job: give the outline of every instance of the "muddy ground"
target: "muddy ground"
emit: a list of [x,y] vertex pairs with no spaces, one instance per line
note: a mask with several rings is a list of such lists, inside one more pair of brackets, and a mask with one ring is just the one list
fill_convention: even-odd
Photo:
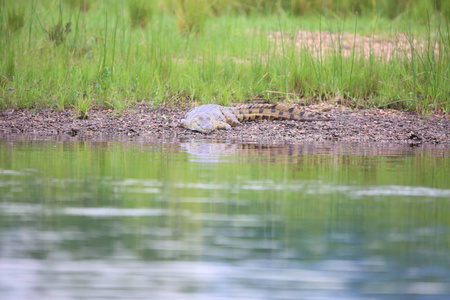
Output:
[[450,118],[444,115],[433,115],[423,116],[408,112],[376,109],[354,111],[344,107],[327,104],[306,107],[309,110],[318,111],[332,119],[327,121],[302,122],[286,120],[262,120],[245,123],[230,130],[217,130],[209,134],[198,133],[179,127],[179,121],[188,111],[171,107],[153,108],[147,105],[138,105],[120,115],[111,110],[99,109],[92,109],[87,120],[78,119],[76,111],[32,110],[10,110],[0,111],[0,139],[18,138],[72,140],[124,140],[139,141],[205,139],[260,143],[296,143],[333,141],[338,142],[390,144],[415,146],[422,145],[437,145],[446,147],[450,146]]

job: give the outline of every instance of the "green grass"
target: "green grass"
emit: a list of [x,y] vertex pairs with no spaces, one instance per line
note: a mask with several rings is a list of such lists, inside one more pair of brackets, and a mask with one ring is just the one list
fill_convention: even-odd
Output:
[[[343,103],[356,107],[368,107],[386,106],[423,112],[450,111],[450,44],[448,19],[444,18],[447,7],[424,12],[418,17],[417,9],[403,10],[392,19],[381,11],[363,8],[357,16],[351,12],[341,13],[342,8],[331,7],[335,12],[325,10],[321,13],[310,14],[289,11],[286,0],[276,7],[264,5],[265,1],[241,1],[239,6],[234,2],[205,1],[206,5],[194,11],[190,5],[198,0],[176,1],[180,10],[170,8],[167,1],[118,0],[114,1],[86,0],[0,1],[0,109],[48,107],[58,109],[76,108],[81,115],[93,105],[108,107],[121,111],[136,102],[144,101],[155,106],[174,102],[189,106],[191,102],[229,104],[260,98],[270,101],[293,101],[303,103],[326,101]],[[350,55],[343,55],[346,45],[338,38],[333,40],[330,52],[302,48],[295,45],[297,33],[301,30],[326,31],[341,34],[350,34],[351,40],[362,35],[368,36],[372,49],[367,57],[358,56],[356,46],[350,45]],[[401,34],[412,49],[409,54],[398,52],[388,60],[375,54],[376,42],[379,38],[395,40]],[[282,32],[277,42],[269,36],[275,31]],[[413,43],[415,39],[421,42],[423,49]],[[19,14],[16,5],[26,8]],[[439,45],[439,51],[434,50],[434,45]],[[370,7],[371,1],[362,1]],[[139,15],[144,9],[147,4],[145,14]]]

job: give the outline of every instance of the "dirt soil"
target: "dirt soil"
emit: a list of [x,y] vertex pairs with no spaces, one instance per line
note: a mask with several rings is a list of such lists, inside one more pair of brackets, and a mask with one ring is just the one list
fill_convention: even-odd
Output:
[[269,37],[281,47],[283,38],[287,44],[294,42],[298,49],[305,49],[316,55],[338,53],[344,56],[351,56],[353,52],[357,55],[367,58],[373,55],[378,58],[382,58],[386,60],[390,60],[395,57],[406,57],[411,58],[412,52],[423,53],[427,51],[433,51],[437,57],[442,46],[436,41],[418,39],[403,33],[399,33],[388,38],[377,35],[362,35],[343,32],[337,33],[333,33],[326,31],[317,32],[305,31],[299,31],[294,35],[283,34],[278,31],[269,33]]
[[332,119],[327,121],[302,122],[286,120],[262,120],[244,123],[229,131],[217,130],[209,134],[194,132],[179,126],[179,122],[188,110],[170,107],[153,108],[142,103],[118,116],[114,111],[103,109],[92,109],[89,113],[89,118],[85,120],[78,119],[76,111],[32,110],[12,110],[0,111],[0,139],[24,138],[29,139],[76,140],[122,140],[141,141],[207,139],[259,143],[276,143],[335,142],[398,144],[415,146],[422,145],[437,145],[446,147],[450,146],[450,120],[448,116],[442,115],[421,116],[414,113],[379,109],[354,111],[341,106],[326,104],[307,106],[308,110],[318,111]]

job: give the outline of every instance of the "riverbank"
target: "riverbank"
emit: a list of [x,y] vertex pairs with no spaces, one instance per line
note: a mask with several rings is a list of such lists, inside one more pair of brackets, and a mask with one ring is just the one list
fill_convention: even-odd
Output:
[[78,115],[74,110],[57,111],[48,109],[32,110],[20,110],[8,109],[0,112],[0,138],[5,139],[17,137],[23,137],[31,139],[92,140],[133,140],[137,141],[174,139],[203,139],[274,143],[335,142],[401,144],[414,146],[423,145],[435,145],[450,146],[450,120],[448,116],[435,114],[424,116],[409,112],[382,109],[362,110],[351,110],[343,106],[326,104],[307,106],[308,110],[319,111],[329,117],[330,121],[301,122],[286,120],[265,120],[246,122],[230,131],[217,130],[209,134],[198,133],[180,127],[179,123],[188,110],[165,106],[154,108],[141,103],[119,115],[112,110],[94,108],[90,110],[88,120],[77,119]]

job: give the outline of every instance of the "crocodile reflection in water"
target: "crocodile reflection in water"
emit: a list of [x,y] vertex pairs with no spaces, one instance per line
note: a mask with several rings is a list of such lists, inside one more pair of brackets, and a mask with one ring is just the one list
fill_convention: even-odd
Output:
[[284,162],[288,161],[292,163],[296,163],[304,159],[304,154],[311,158],[313,154],[321,153],[324,154],[331,154],[328,156],[321,156],[321,160],[325,160],[326,158],[335,159],[332,148],[327,145],[318,146],[310,143],[304,144],[259,144],[236,142],[213,141],[195,140],[187,140],[180,143],[180,148],[189,155],[189,161],[204,163],[213,163],[233,161],[237,158],[242,159],[249,159],[253,158],[264,159],[268,159],[273,162]]
[[194,108],[187,113],[185,119],[181,120],[181,126],[188,129],[205,133],[209,133],[216,129],[222,129],[231,130],[233,126],[240,125],[242,121],[262,119],[279,119],[303,121],[324,121],[329,119],[323,117],[318,113],[307,112],[296,107],[288,107],[283,104],[252,104],[233,107],[227,107],[215,104],[208,104]]

